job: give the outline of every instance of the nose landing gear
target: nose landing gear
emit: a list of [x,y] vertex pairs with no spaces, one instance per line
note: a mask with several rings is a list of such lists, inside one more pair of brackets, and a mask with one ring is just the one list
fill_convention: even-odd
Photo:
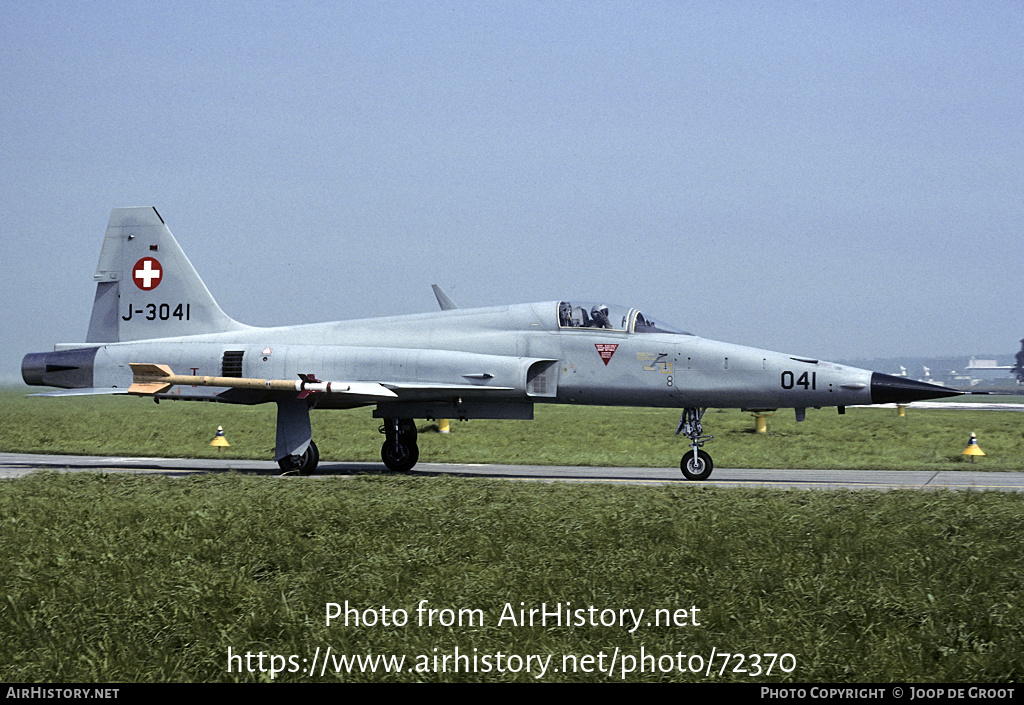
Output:
[[704,443],[713,439],[713,435],[704,435],[701,420],[707,408],[684,408],[676,432],[676,436],[681,434],[689,438],[692,451],[682,457],[680,467],[683,475],[690,480],[705,480],[711,475],[713,468],[713,463],[709,454],[701,448]]

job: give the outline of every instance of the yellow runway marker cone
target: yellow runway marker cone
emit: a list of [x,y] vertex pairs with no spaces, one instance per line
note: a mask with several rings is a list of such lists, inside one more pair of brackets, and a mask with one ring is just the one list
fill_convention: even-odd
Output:
[[217,447],[219,451],[224,447],[230,447],[230,445],[226,439],[222,426],[219,426],[215,436],[209,445]]
[[975,456],[983,456],[987,455],[978,446],[976,434],[972,433],[970,437],[968,447],[963,451],[962,455],[969,455],[973,464]]

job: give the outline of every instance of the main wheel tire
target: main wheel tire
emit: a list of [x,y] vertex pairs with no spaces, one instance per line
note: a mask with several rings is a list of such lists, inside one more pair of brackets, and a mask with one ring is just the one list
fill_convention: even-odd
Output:
[[309,475],[314,474],[319,462],[319,452],[315,443],[311,440],[309,445],[305,452],[301,455],[295,455],[287,456],[279,460],[279,466],[283,472],[292,472],[302,475]]
[[696,453],[696,459],[692,451],[683,456],[680,466],[683,475],[690,480],[705,480],[711,475],[713,468],[713,464],[710,455],[705,451],[698,449]]
[[388,469],[394,472],[406,472],[412,469],[418,460],[418,447],[415,443],[411,444],[400,441],[388,440],[382,445],[381,456],[383,462]]

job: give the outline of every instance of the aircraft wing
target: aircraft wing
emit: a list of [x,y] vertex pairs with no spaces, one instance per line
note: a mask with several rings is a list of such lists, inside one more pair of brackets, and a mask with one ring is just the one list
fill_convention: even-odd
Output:
[[482,394],[488,396],[502,392],[516,392],[515,387],[477,385],[473,384],[441,384],[419,383],[392,383],[384,382],[382,386],[395,392],[399,400],[418,400],[444,398],[455,396],[471,395],[476,396]]
[[[480,380],[480,383],[453,384],[405,382],[343,382],[318,380],[312,375],[301,375],[298,381],[188,375],[176,375],[168,365],[148,363],[129,363],[133,373],[133,384],[127,389],[97,390],[93,393],[126,393],[138,395],[156,395],[168,393],[173,386],[214,387],[235,390],[286,392],[296,393],[300,399],[316,393],[327,394],[346,406],[358,406],[386,402],[438,400],[452,397],[492,395],[516,391],[515,387],[485,385],[492,375],[485,373],[467,375],[468,379]],[[86,390],[66,390],[72,392],[80,392]]]
[[129,393],[127,389],[112,387],[102,387],[100,388],[82,388],[62,389],[46,392],[32,394],[27,396],[42,397],[86,396],[89,395],[124,395]]

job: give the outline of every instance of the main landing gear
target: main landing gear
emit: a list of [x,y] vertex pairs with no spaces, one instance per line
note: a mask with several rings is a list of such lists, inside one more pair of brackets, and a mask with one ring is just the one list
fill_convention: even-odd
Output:
[[413,419],[384,419],[384,423],[379,430],[386,438],[381,450],[381,457],[383,462],[388,469],[395,472],[407,472],[418,462],[419,452],[417,444],[417,430]]
[[275,452],[275,457],[282,471],[287,474],[312,475],[316,470],[320,457],[316,444],[312,440],[312,434],[309,415],[311,404],[307,398],[288,398],[277,399],[277,426]]
[[682,434],[689,439],[692,450],[682,457],[680,467],[683,475],[690,480],[705,480],[711,475],[713,468],[713,463],[709,454],[700,448],[708,441],[713,439],[713,435],[703,435],[701,420],[707,408],[684,408],[676,431],[676,435]]
[[301,475],[310,475],[314,473],[317,467],[319,460],[319,452],[315,443],[311,440],[308,447],[304,453],[300,455],[290,455],[282,458],[278,461],[280,469],[285,473],[295,473]]

